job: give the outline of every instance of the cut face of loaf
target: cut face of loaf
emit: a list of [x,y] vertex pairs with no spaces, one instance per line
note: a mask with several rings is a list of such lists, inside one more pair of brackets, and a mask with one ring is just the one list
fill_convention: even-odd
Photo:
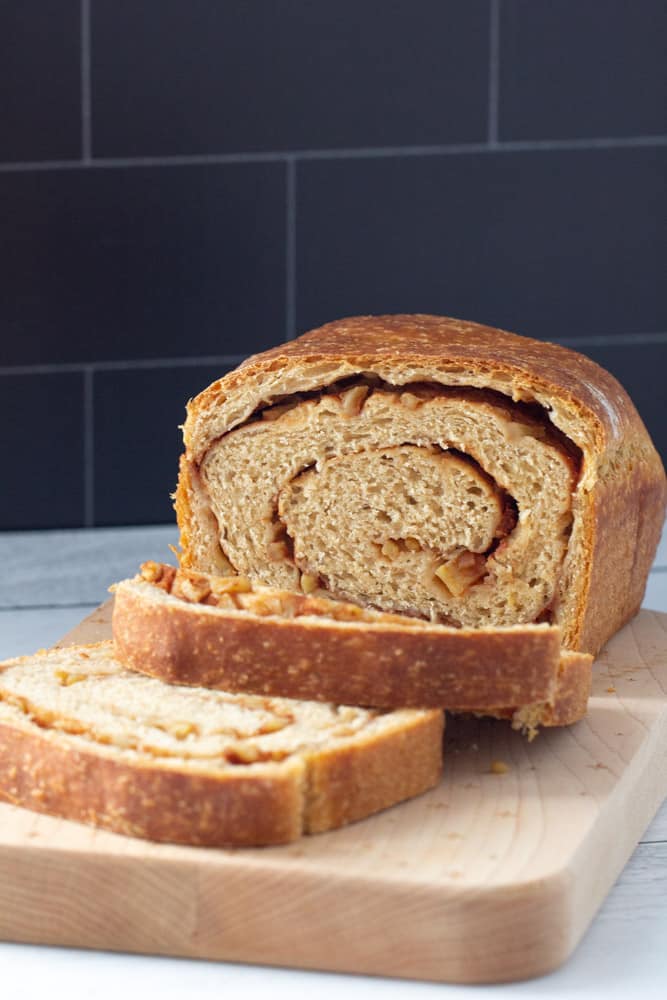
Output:
[[638,609],[664,517],[666,491],[664,471],[637,412],[618,382],[588,359],[566,349],[465,322],[425,316],[359,317],[334,323],[256,357],[211,386],[189,405],[176,505],[180,528],[183,566],[213,573],[249,575],[272,587],[320,593],[356,604],[464,628],[545,622],[560,626],[565,647],[593,652]]
[[0,664],[0,798],[18,805],[147,839],[210,846],[280,843],[345,824],[424,791],[438,781],[441,769],[443,713],[407,710],[388,713],[359,708],[171,686],[125,669],[114,656],[112,642],[49,651]]
[[459,626],[507,625],[537,620],[553,600],[572,525],[571,502],[577,462],[539,423],[513,421],[508,408],[479,399],[414,387],[406,405],[403,392],[369,388],[355,413],[346,412],[346,400],[355,387],[301,402],[273,417],[271,411],[218,440],[209,450],[199,472],[218,523],[226,525],[225,555],[239,572],[257,577],[274,587],[296,588],[302,574],[316,579],[323,590],[337,598]]
[[561,654],[559,629],[545,625],[527,625],[508,628],[459,629],[366,609],[351,604],[259,586],[242,577],[217,577],[148,562],[139,577],[116,584],[112,627],[117,657],[131,668],[169,682],[274,695],[387,707],[433,707],[510,717],[517,726],[532,732],[538,724],[564,726],[584,716],[590,687],[592,657],[580,653]]

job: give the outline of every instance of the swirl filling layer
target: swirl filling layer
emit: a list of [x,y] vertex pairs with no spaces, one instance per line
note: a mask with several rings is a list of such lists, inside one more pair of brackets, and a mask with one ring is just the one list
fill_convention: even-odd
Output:
[[513,403],[499,393],[415,383],[398,389],[378,380],[359,379],[313,393],[288,397],[258,412],[211,444],[199,466],[200,480],[217,523],[220,549],[233,570],[271,586],[317,592],[363,605],[458,626],[501,625],[552,620],[572,523],[572,508],[579,470],[577,452],[537,408]]

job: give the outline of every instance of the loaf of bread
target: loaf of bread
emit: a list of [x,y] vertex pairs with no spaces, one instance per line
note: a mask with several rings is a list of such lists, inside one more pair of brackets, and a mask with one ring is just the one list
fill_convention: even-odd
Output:
[[0,664],[0,799],[35,810],[151,840],[206,846],[276,844],[346,824],[422,792],[436,784],[441,773],[443,714],[437,711],[404,710],[392,712],[172,686],[124,669],[114,656],[111,641],[94,645],[55,649]]
[[220,575],[241,574],[274,588],[303,591],[464,629],[547,622],[560,628],[565,648],[593,653],[638,610],[664,518],[667,490],[663,467],[635,407],[617,380],[590,360],[564,348],[467,322],[419,315],[354,318],[336,322],[254,357],[212,385],[189,404],[176,502],[184,567]]
[[584,716],[590,687],[592,657],[578,653],[562,654],[559,628],[547,624],[458,629],[367,609],[352,604],[259,586],[240,576],[218,577],[150,562],[143,565],[140,576],[114,585],[113,632],[117,657],[128,667],[168,682],[271,695],[384,707],[434,707],[512,717],[514,724],[533,732],[537,726],[570,724]]

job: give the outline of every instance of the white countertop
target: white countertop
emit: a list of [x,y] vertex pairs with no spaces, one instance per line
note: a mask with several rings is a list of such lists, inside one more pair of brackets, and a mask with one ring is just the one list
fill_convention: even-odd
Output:
[[[159,996],[161,1000],[222,998],[231,994],[275,1000],[315,994],[320,1000],[345,994],[347,998],[424,998],[432,996],[448,1000],[512,995],[527,1000],[550,997],[663,998],[667,995],[667,802],[651,824],[575,954],[564,967],[548,976],[524,983],[487,987],[465,987],[177,959],[123,955],[0,943],[0,997],[10,1000],[56,999],[67,996],[83,1000],[117,1000],[121,996]],[[171,526],[0,534],[0,558],[3,570],[0,586],[0,660],[52,644],[106,597],[108,583],[134,573],[139,562],[148,558],[170,559],[168,544],[176,542],[176,531]],[[667,612],[667,536],[665,532],[643,605]]]

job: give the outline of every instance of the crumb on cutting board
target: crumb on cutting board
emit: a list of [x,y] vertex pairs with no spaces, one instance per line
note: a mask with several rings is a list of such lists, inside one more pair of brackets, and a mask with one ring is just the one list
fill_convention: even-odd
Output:
[[498,775],[507,773],[510,769],[508,764],[501,760],[493,760],[490,765],[490,772]]

